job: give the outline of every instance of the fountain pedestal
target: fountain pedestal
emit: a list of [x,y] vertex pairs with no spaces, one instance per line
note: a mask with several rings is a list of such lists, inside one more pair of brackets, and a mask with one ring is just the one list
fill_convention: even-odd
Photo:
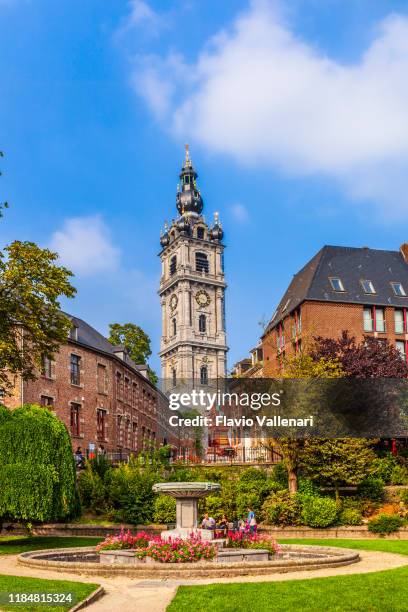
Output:
[[207,482],[169,482],[156,484],[152,487],[154,492],[169,495],[176,499],[176,528],[172,530],[164,531],[161,534],[162,539],[177,538],[187,539],[191,533],[199,534],[203,540],[212,540],[214,537],[214,531],[198,528],[198,499],[220,490],[220,485],[215,483]]

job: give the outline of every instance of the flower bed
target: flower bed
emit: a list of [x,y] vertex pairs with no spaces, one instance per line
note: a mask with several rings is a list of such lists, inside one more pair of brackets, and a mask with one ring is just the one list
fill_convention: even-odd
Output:
[[226,544],[227,548],[254,549],[263,549],[268,550],[271,555],[276,554],[279,550],[279,545],[270,535],[261,535],[257,533],[239,532],[235,532],[229,531],[227,535],[227,540]]
[[152,541],[161,540],[159,538],[152,536],[143,531],[136,534],[137,535],[132,535],[129,530],[124,531],[123,527],[118,535],[110,535],[106,537],[104,541],[99,544],[96,548],[98,552],[106,550],[118,550],[137,549],[146,547]]
[[140,560],[152,559],[152,560],[164,563],[173,563],[196,562],[202,560],[213,560],[216,554],[217,548],[209,542],[203,540],[198,536],[193,534],[187,539],[175,538],[163,541],[160,537],[150,536],[145,532],[141,532],[133,536],[128,529],[126,532],[122,529],[119,535],[113,536],[107,536],[103,542],[96,547],[97,552],[102,552],[120,550],[127,550],[134,553],[135,557]]

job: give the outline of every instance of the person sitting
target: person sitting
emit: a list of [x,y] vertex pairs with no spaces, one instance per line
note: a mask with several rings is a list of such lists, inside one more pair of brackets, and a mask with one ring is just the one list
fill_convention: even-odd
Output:
[[226,536],[228,531],[229,525],[228,519],[227,518],[225,514],[224,513],[218,526],[218,527],[222,532],[224,536]]
[[208,513],[205,513],[204,517],[202,521],[202,529],[205,529],[214,530],[216,526],[216,522],[215,522],[214,518],[210,517]]

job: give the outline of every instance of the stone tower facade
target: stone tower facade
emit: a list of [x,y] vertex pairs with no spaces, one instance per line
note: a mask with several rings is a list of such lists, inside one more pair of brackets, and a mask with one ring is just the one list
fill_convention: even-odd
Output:
[[211,384],[211,380],[226,376],[226,356],[227,350],[225,320],[225,284],[223,258],[223,231],[217,213],[211,228],[202,216],[203,200],[197,185],[197,175],[190,158],[187,144],[186,153],[177,190],[176,203],[179,215],[170,225],[166,224],[160,239],[162,270],[159,292],[162,308],[161,369],[167,390],[180,384]]

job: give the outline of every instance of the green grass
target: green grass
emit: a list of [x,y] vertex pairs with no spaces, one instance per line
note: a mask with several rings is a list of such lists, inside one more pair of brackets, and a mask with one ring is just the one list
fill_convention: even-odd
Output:
[[[176,595],[166,612],[186,612],[192,610],[196,612],[248,612],[255,609],[259,612],[287,612],[291,611],[340,612],[408,612],[408,566],[397,569],[367,574],[278,582],[218,584],[189,587],[179,587]],[[408,541],[366,540],[349,540],[292,539],[279,541],[283,543],[324,545],[396,553],[408,555]]]
[[7,554],[19,554],[26,551],[55,548],[66,548],[80,546],[94,546],[104,538],[94,537],[60,537],[38,536],[6,536],[0,538],[0,555]]
[[38,612],[59,612],[64,610],[68,610],[75,604],[73,603],[50,605],[27,603],[19,605],[3,603],[7,594],[11,592],[28,593],[64,593],[71,592],[75,598],[75,603],[77,603],[85,598],[89,595],[99,586],[98,584],[67,581],[50,580],[31,578],[0,575],[0,592],[2,596],[0,607],[1,611]]

